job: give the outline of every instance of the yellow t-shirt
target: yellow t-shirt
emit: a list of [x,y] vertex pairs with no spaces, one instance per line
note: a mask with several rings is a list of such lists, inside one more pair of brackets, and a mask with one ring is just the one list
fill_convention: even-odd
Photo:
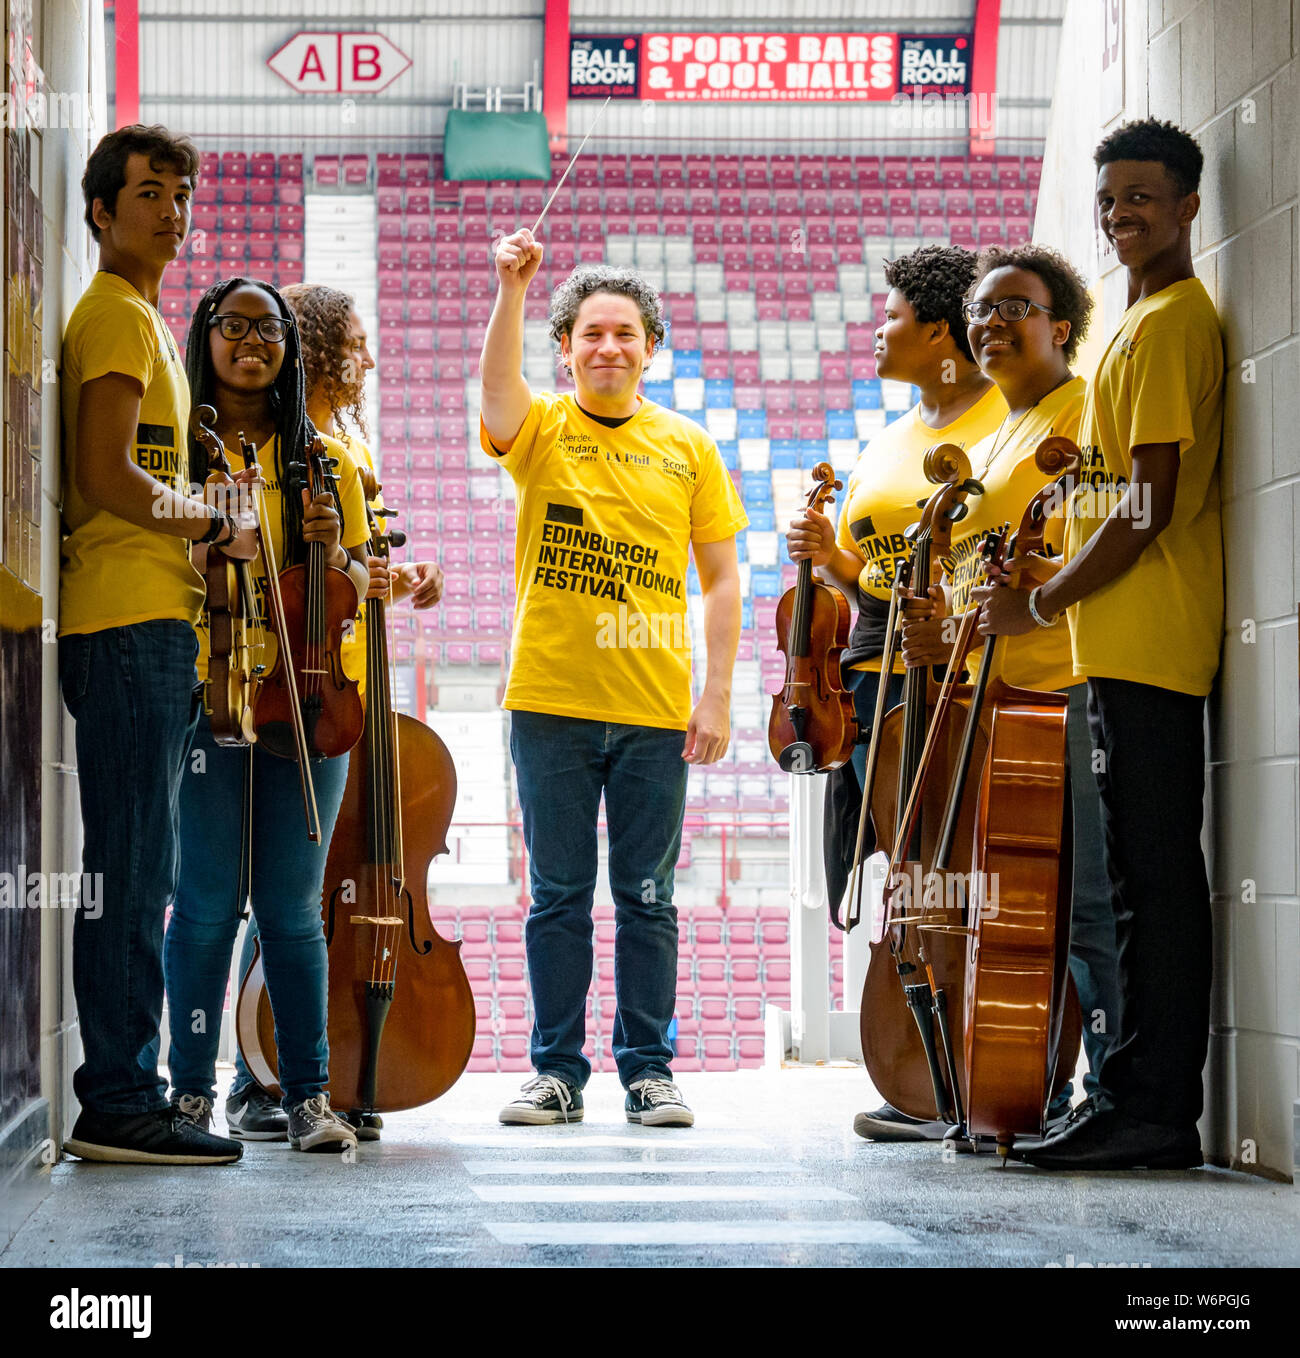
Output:
[[[1050,479],[1035,466],[1034,456],[1040,442],[1052,434],[1075,439],[1087,383],[1077,376],[1045,396],[1032,410],[981,440],[970,451],[973,475],[984,485],[984,494],[967,498],[968,515],[953,528],[950,577],[955,614],[970,607],[970,589],[983,580],[979,549],[989,531],[1017,531],[1026,506]],[[1082,681],[1074,674],[1068,629],[1059,625],[1018,636],[1000,638],[995,673],[1014,686],[1043,691],[1057,691]],[[1059,554],[1064,531],[1060,514],[1048,521],[1045,545],[1048,556]],[[983,647],[970,653],[967,665],[972,676],[978,673]]]
[[1132,469],[1131,448],[1144,444],[1178,442],[1180,464],[1172,520],[1128,570],[1068,610],[1076,672],[1082,676],[1115,678],[1199,696],[1208,694],[1218,668],[1224,621],[1224,584],[1218,464],[1222,419],[1224,363],[1220,321],[1202,284],[1195,278],[1178,282],[1131,306],[1104,354],[1083,403],[1079,442],[1085,457],[1083,482],[1068,506],[1066,557],[1077,554],[1124,495]]
[[613,429],[583,414],[572,395],[538,393],[508,453],[498,454],[481,424],[481,447],[509,471],[517,486],[516,608],[505,708],[685,731],[691,712],[691,649],[687,617],[687,569],[690,542],[719,542],[745,527],[748,520],[713,440],[700,426],[646,399],[625,424]]
[[[858,582],[858,617],[846,655],[851,669],[880,671],[890,591],[898,569],[911,552],[904,532],[921,518],[917,502],[926,500],[937,488],[926,479],[921,466],[925,452],[938,443],[951,443],[965,450],[996,428],[1008,411],[998,387],[992,386],[969,409],[945,427],[933,428],[923,422],[917,405],[876,435],[864,448],[848,480],[837,530],[837,546],[860,556],[864,563]],[[901,656],[895,670],[902,672]],[[856,659],[865,652],[869,658]]]
[[132,455],[136,464],[164,485],[183,494],[189,489],[187,442],[190,395],[185,371],[173,339],[156,311],[133,286],[117,275],[99,271],[73,310],[64,338],[62,353],[63,481],[63,538],[60,586],[60,635],[82,634],[154,620],[171,619],[194,623],[204,598],[203,582],[190,563],[188,540],[133,525],[106,510],[91,508],[76,487],[76,432],[82,385],[115,372],[137,381],[143,391]]
[[[356,465],[352,456],[341,442],[322,435],[328,456],[338,459],[337,475],[343,520],[341,541],[345,550],[361,544],[368,539],[364,500]],[[265,482],[264,495],[266,518],[261,527],[269,536],[269,542],[278,568],[283,570],[285,559],[281,491],[274,438],[258,450],[258,461]],[[259,558],[249,563],[256,603],[265,641],[265,649],[258,658],[269,673],[275,662],[277,651],[276,638],[266,629],[268,618],[265,597],[267,580]],[[200,680],[206,680],[209,651],[209,633],[207,617],[205,612],[196,623],[199,646],[197,669]],[[242,467],[243,463],[237,452],[227,452],[232,467]]]
[[[367,653],[366,604],[364,599],[355,620],[353,632],[344,642],[340,652],[344,673],[357,682],[359,693],[364,697],[366,682]],[[375,470],[372,451],[363,439],[351,434],[341,434],[337,439],[349,453],[359,469]],[[376,516],[381,532],[385,531],[386,526],[381,516]],[[370,502],[373,508],[383,503],[381,495]]]

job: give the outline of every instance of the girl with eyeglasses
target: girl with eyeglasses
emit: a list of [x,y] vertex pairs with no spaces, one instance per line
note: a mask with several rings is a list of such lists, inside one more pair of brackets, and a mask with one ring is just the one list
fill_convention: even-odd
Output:
[[[1074,376],[1069,366],[1087,329],[1093,304],[1084,280],[1060,254],[1042,246],[1028,245],[1013,249],[992,248],[980,253],[975,280],[963,308],[970,348],[980,366],[1001,392],[1009,411],[999,427],[969,449],[972,475],[983,484],[983,494],[968,499],[968,515],[954,528],[950,568],[945,586],[931,589],[931,599],[911,602],[903,636],[903,656],[907,666],[946,665],[951,651],[942,621],[949,612],[962,613],[974,604],[971,591],[984,583],[979,548],[990,530],[1015,531],[1025,507],[1048,480],[1034,463],[1037,446],[1050,434],[1077,440],[1085,390],[1084,379]],[[1098,1071],[1119,1027],[1116,937],[1103,855],[1100,800],[1092,768],[1092,741],[1088,732],[1085,683],[1074,671],[1069,634],[1065,627],[1038,626],[1029,634],[1006,638],[999,652],[997,673],[1011,685],[1032,690],[1067,692],[1074,851],[1073,907],[1069,964],[1081,1004],[1089,1069],[1083,1085],[1090,1096],[1097,1088]],[[1064,538],[1064,507],[1050,522],[1045,542],[1058,557]],[[1048,1123],[1062,1123],[1069,1110],[1071,1089],[1067,1086],[1048,1110]],[[977,673],[982,651],[974,651],[966,661],[970,675]]]
[[[241,909],[247,898],[259,929],[265,978],[275,1020],[282,1110],[242,1071],[225,1105],[229,1134],[244,1139],[289,1140],[296,1150],[337,1152],[356,1145],[354,1130],[328,1108],[327,951],[320,919],[320,898],[329,842],[347,778],[347,756],[312,761],[312,773],[321,826],[321,842],[313,845],[304,833],[298,771],[293,761],[267,754],[260,746],[218,747],[206,715],[202,715],[181,786],[181,870],[173,913],[164,944],[164,964],[171,1019],[170,1067],[173,1103],[205,1129],[211,1122],[222,1011]],[[261,526],[280,570],[305,560],[307,543],[324,543],[328,565],[349,570],[361,601],[369,582],[363,547],[369,536],[357,467],[342,445],[326,437],[327,456],[338,459],[338,493],[292,494],[285,489],[291,464],[301,463],[316,432],[308,418],[301,348],[292,312],[276,289],[263,282],[234,277],[208,290],[195,313],[188,336],[186,364],[193,405],[216,409],[215,431],[237,467],[241,432],[257,447],[267,514]],[[206,478],[206,454],[190,437],[190,480],[201,483]],[[254,591],[264,627],[267,580],[254,569]],[[204,678],[208,653],[206,626],[200,621],[198,673]],[[274,656],[260,657],[269,671]]]

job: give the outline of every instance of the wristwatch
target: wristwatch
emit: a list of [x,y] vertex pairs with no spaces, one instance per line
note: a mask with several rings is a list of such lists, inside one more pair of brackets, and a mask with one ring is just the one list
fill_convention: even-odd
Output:
[[1044,618],[1040,613],[1037,606],[1037,599],[1042,587],[1041,584],[1030,591],[1028,597],[1028,610],[1032,619],[1038,627],[1047,628],[1056,625],[1060,618],[1060,613],[1050,618]]

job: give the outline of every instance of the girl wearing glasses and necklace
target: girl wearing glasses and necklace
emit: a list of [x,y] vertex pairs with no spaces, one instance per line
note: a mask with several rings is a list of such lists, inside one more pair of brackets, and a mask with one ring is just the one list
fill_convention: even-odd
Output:
[[[296,765],[254,746],[218,747],[206,716],[201,717],[181,789],[181,871],[173,913],[164,944],[164,965],[171,1020],[170,1066],[173,1104],[206,1129],[211,1121],[222,1010],[241,908],[247,893],[259,930],[266,981],[274,1015],[283,1100],[282,1111],[251,1081],[232,1090],[225,1109],[230,1134],[248,1139],[289,1140],[299,1151],[338,1151],[357,1145],[352,1129],[328,1104],[327,952],[320,919],[321,888],[331,834],[346,782],[347,756],[313,761],[312,773],[321,826],[321,842],[313,845],[304,834]],[[268,284],[236,277],[209,289],[196,311],[188,336],[186,364],[193,405],[209,404],[217,411],[216,432],[236,465],[241,431],[257,447],[267,511],[263,527],[280,570],[304,560],[306,543],[323,542],[328,564],[349,571],[362,599],[370,581],[363,547],[369,535],[357,466],[341,444],[326,438],[327,454],[338,460],[338,496],[283,493],[291,463],[301,462],[316,432],[308,419],[303,365],[294,315],[280,294]],[[190,480],[204,480],[206,454],[190,437]],[[199,676],[205,677],[208,649],[205,623],[199,622]],[[264,625],[266,581],[255,568],[254,589]],[[247,881],[244,870],[245,824],[252,827]]]
[[[969,449],[972,472],[985,491],[968,499],[968,515],[953,531],[951,568],[945,586],[931,589],[931,600],[910,602],[902,653],[906,666],[946,665],[951,650],[942,621],[949,612],[963,613],[972,605],[971,590],[983,583],[979,548],[989,531],[1015,529],[1026,505],[1046,482],[1033,460],[1039,444],[1051,434],[1077,440],[1085,380],[1072,374],[1069,366],[1087,329],[1092,306],[1085,282],[1063,257],[1046,247],[1028,245],[1014,249],[991,248],[980,254],[975,280],[963,309],[970,348],[982,371],[998,385],[1009,410],[1000,427]],[[1119,1027],[1116,937],[1104,860],[1099,793],[1093,771],[1084,679],[1074,673],[1069,634],[1063,626],[1007,638],[1001,649],[998,674],[1015,687],[1069,693],[1068,734],[1073,811],[1074,867],[1070,967],[1082,1008],[1089,1070],[1083,1082],[1089,1096],[1096,1090],[1100,1067]],[[1064,514],[1055,514],[1045,536],[1050,553],[1059,555],[1063,544]],[[1065,1121],[1072,1091],[1068,1085],[1048,1111],[1048,1125]],[[966,661],[971,676],[979,670],[980,650]]]

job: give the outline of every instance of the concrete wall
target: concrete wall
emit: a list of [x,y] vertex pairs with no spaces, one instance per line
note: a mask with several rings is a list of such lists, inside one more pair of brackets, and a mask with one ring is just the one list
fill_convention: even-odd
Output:
[[1124,274],[1097,235],[1092,210],[1092,148],[1104,133],[1126,120],[1148,116],[1174,121],[1196,136],[1205,154],[1201,211],[1192,233],[1195,266],[1223,319],[1227,367],[1222,477],[1227,575],[1227,619],[1221,673],[1211,701],[1206,839],[1216,927],[1215,981],[1203,1140],[1215,1161],[1284,1177],[1294,1172],[1293,1110],[1300,1093],[1300,907],[1297,862],[1300,749],[1300,643],[1297,631],[1300,561],[1296,538],[1300,498],[1300,272],[1297,260],[1297,202],[1300,0],[1122,0],[1118,24],[1105,31],[1113,5],[1072,0],[1063,28],[1062,54],[1034,236],[1063,250],[1096,281],[1100,305],[1085,374],[1125,308]]
[[[39,55],[49,90],[89,94],[81,126],[46,129],[42,137],[43,209],[45,221],[45,372],[43,415],[42,493],[44,502],[42,591],[46,618],[57,619],[60,533],[60,392],[56,369],[63,331],[75,305],[97,268],[97,255],[84,222],[80,183],[89,151],[106,131],[103,11],[101,0],[48,0],[43,4],[42,51]],[[60,1141],[70,1128],[75,1108],[70,1076],[82,1058],[71,979],[72,911],[46,911],[42,941],[42,1086],[52,1105],[52,1132]],[[46,872],[79,872],[81,867],[81,829],[72,723],[62,703],[57,684],[57,646],[45,647],[42,724],[43,867]]]

